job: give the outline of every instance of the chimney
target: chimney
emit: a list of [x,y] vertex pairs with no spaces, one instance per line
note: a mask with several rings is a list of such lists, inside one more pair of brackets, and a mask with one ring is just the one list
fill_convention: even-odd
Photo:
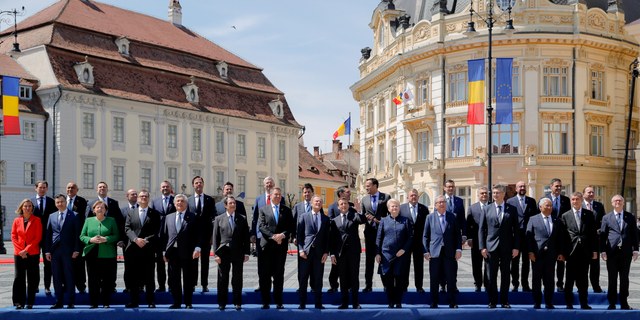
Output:
[[170,5],[169,3],[168,20],[175,26],[182,26],[182,17],[181,8],[180,4],[178,0],[171,0]]
[[333,153],[337,153],[340,149],[339,150],[340,141],[338,140],[333,140],[332,143],[332,151]]
[[314,157],[317,157],[315,158],[319,157],[319,146],[314,146]]

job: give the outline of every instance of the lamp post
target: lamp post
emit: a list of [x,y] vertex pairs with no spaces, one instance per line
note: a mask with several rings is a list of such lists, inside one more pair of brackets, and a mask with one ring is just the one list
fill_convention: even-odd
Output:
[[489,94],[488,105],[486,109],[488,114],[488,146],[487,150],[488,182],[488,187],[492,188],[492,133],[493,110],[492,101],[492,82],[493,78],[492,67],[492,32],[495,21],[496,22],[507,12],[509,18],[506,22],[504,32],[509,39],[515,31],[511,17],[511,4],[512,0],[509,3],[508,11],[503,11],[499,16],[494,14],[494,0],[488,0],[487,3],[488,11],[486,17],[483,17],[473,9],[473,0],[471,0],[470,17],[467,30],[462,33],[471,41],[478,33],[475,29],[475,24],[473,21],[474,15],[488,26],[488,47],[489,73],[488,88]]

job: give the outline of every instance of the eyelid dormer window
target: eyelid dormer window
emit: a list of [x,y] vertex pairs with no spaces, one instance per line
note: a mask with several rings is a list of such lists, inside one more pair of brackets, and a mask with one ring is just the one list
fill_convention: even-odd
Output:
[[115,40],[116,47],[118,48],[118,52],[123,55],[127,56],[129,55],[130,43],[130,42],[126,37],[122,36],[124,37],[119,37],[119,38]]

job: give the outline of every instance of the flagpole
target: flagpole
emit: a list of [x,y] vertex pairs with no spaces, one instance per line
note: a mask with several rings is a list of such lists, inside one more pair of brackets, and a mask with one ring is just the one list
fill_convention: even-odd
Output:
[[[349,138],[348,149],[349,147],[348,159],[347,163],[348,167],[348,177],[347,181],[349,190],[351,188],[351,184],[350,167],[350,158],[352,146],[350,146],[351,144],[351,128],[349,128]],[[349,111],[349,123],[350,121],[351,111],[350,113]],[[348,124],[350,124],[349,127],[351,127],[351,123]]]

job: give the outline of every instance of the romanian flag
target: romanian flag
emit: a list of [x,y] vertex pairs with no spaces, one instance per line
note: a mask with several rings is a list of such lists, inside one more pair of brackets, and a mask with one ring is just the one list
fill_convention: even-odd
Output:
[[402,103],[402,94],[397,94],[399,95],[392,100],[396,105],[398,105]]
[[468,113],[467,120],[467,124],[484,124],[485,96],[485,63],[484,59],[468,60],[469,88]]
[[19,112],[19,78],[4,76],[2,81],[3,85],[3,115],[4,135],[20,135]]
[[337,139],[337,137],[344,135],[350,135],[350,116],[339,128],[333,135],[333,140]]
[[513,58],[497,58],[496,83],[496,124],[509,124],[513,123],[512,81]]

